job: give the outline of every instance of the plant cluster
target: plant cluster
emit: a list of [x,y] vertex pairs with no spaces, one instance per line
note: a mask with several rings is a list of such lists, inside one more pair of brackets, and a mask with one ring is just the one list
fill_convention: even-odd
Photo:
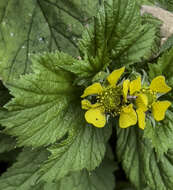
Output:
[[[173,41],[171,36],[163,45],[161,41],[160,28],[163,22],[148,14],[141,15],[140,10],[142,4],[161,6],[173,12],[173,6],[171,2],[148,0],[114,0],[96,1],[90,0],[86,1],[80,0],[65,1],[55,0],[15,0],[11,1],[1,0],[0,5],[0,74],[2,81],[0,85],[0,159],[2,164],[8,163],[8,169],[0,176],[0,189],[7,190],[133,190],[172,190],[173,186],[173,79]],[[125,174],[126,178],[122,178],[122,170]]]

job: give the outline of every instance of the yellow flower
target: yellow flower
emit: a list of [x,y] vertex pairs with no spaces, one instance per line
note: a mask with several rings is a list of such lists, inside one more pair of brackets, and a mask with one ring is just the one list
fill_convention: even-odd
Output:
[[[160,93],[166,93],[170,91],[172,89],[165,83],[165,79],[164,76],[159,76],[155,78],[154,78],[151,83],[149,87],[145,88],[146,87],[141,87],[141,78],[139,77],[136,79],[130,82],[129,86],[130,94],[131,95],[136,97],[135,103],[137,108],[136,112],[138,117],[138,124],[141,129],[144,129],[145,127],[145,119],[146,111],[151,108],[152,114],[154,118],[156,121],[160,121],[164,119],[166,111],[171,104],[171,102],[167,101],[157,101],[157,94]],[[125,91],[129,91],[126,89],[122,90]]]
[[[126,91],[122,91],[122,86],[116,84],[123,73],[125,69],[125,67],[121,68],[113,71],[107,78],[109,85],[105,87],[106,86],[101,86],[101,84],[99,83],[95,83],[91,85],[84,90],[84,92],[81,97],[84,98],[88,96],[96,96],[97,102],[93,104],[87,99],[82,100],[81,105],[82,103],[82,109],[86,109],[85,118],[87,122],[97,127],[101,128],[105,126],[106,122],[106,114],[110,114],[114,116],[120,115],[119,122],[120,127],[122,128],[126,128],[137,123],[137,116],[132,104],[126,106],[125,103],[127,100],[127,93]],[[124,84],[124,86],[128,86],[129,84],[131,82],[127,80]],[[122,102],[121,96],[122,97],[123,96],[124,97],[124,101]]]
[[133,106],[131,103],[130,105],[123,107],[120,113],[119,124],[120,127],[122,128],[126,128],[130,126],[135,125],[137,122],[137,118],[135,110],[134,111]]
[[104,111],[104,107],[100,104],[99,103],[91,104],[92,103],[88,100],[84,99],[84,101],[83,99],[81,103],[82,105],[82,109],[84,109],[88,110],[85,114],[85,118],[88,123],[92,124],[97,127],[100,128],[104,127],[106,123],[106,117]]

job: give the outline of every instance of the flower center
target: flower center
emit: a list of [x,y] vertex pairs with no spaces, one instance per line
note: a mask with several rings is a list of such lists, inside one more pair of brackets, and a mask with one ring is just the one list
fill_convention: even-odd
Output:
[[109,113],[114,116],[116,116],[117,115],[119,111],[121,106],[120,107],[121,101],[122,91],[121,87],[117,86],[115,87],[109,87],[105,88],[101,94],[97,96],[97,102],[103,105],[103,106],[105,110],[105,112]]
[[141,90],[143,94],[144,93],[147,97],[148,101],[148,103],[149,108],[152,104],[152,103],[156,101],[157,99],[156,93],[151,90],[148,88],[144,88]]

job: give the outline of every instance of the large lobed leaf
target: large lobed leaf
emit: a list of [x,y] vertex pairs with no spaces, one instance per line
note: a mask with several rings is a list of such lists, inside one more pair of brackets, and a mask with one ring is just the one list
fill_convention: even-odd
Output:
[[41,181],[38,185],[38,179],[40,175],[39,168],[42,163],[46,160],[48,155],[49,155],[47,151],[42,149],[38,150],[32,150],[27,148],[19,155],[16,163],[11,167],[1,176],[0,181],[0,188],[4,190],[61,190],[113,190],[115,186],[115,181],[114,177],[113,172],[115,168],[115,163],[109,159],[105,159],[101,165],[95,170],[90,172],[85,169],[80,171],[75,172],[71,172],[66,176],[60,180],[55,182],[47,182]]
[[66,64],[66,62],[73,62],[73,58],[65,54],[61,54],[57,52],[56,54],[47,54],[41,55],[35,58],[33,62],[33,69],[36,74],[31,74],[23,76],[12,85],[8,86],[11,92],[14,97],[6,106],[9,111],[4,119],[1,119],[1,124],[6,126],[5,132],[14,136],[18,136],[18,145],[23,146],[34,146],[36,147],[44,145],[48,145],[62,138],[67,132],[74,120],[76,116],[71,105],[76,96],[78,99],[78,90],[72,85],[74,78],[69,72],[64,71],[58,67],[59,62],[60,63]]
[[20,154],[18,158],[16,163],[11,167],[1,176],[0,181],[0,189],[7,190],[30,190],[31,186],[34,186],[39,175],[38,170],[41,163],[46,160],[48,156],[48,152],[45,150],[32,150],[27,148],[21,153]]
[[113,68],[119,67],[123,64],[128,65],[139,61],[151,52],[152,46],[154,42],[155,38],[155,26],[149,23],[142,25],[142,21],[139,8],[135,0],[119,1],[121,0],[112,0],[110,1],[104,1],[104,7],[103,5],[94,20],[94,25],[84,32],[83,37],[79,42],[79,46],[81,54],[83,61],[79,62],[75,66],[74,72],[78,72],[79,77],[90,77],[94,75],[101,70],[103,70],[113,61]]
[[1,124],[5,127],[4,131],[9,134],[17,137],[17,146],[29,146],[36,147],[52,145],[48,149],[52,154],[39,171],[43,173],[40,179],[47,181],[52,181],[55,179],[60,179],[70,172],[84,169],[93,170],[100,164],[104,157],[106,149],[106,145],[111,133],[111,127],[107,126],[101,129],[93,127],[92,125],[87,124],[84,118],[84,112],[81,108],[80,101],[81,92],[77,87],[73,86],[74,78],[73,74],[62,69],[62,65],[72,64],[75,60],[66,54],[56,52],[55,54],[49,53],[37,56],[33,61],[33,69],[34,73],[22,76],[21,79],[9,86],[10,91],[14,98],[5,106],[8,110],[1,119]]
[[[146,189],[153,190],[172,190],[173,184],[173,154],[171,142],[172,138],[172,129],[168,129],[173,127],[173,122],[165,119],[168,124],[164,123],[157,125],[155,131],[151,131],[154,129],[146,129],[153,132],[150,133],[151,140],[143,136],[143,131],[137,127],[131,127],[127,129],[122,129],[118,128],[118,132],[117,133],[118,137],[117,146],[117,153],[119,158],[122,163],[124,170],[126,174],[129,178],[131,182],[135,185],[137,189],[142,190]],[[148,128],[152,126],[148,125],[145,127]],[[157,130],[158,128],[163,128]],[[152,147],[155,146],[155,149]]]
[[77,39],[81,37],[82,32],[85,28],[85,25],[89,23],[92,15],[96,12],[99,5],[99,0],[95,1],[91,0],[86,1],[80,0],[73,0],[69,1],[59,0],[29,0],[25,1],[21,0],[1,0],[0,3],[0,61],[1,64],[0,67],[1,78],[5,81],[13,81],[13,79],[18,78],[22,74],[30,72],[30,55],[33,53],[37,53],[46,51],[48,52],[53,51],[58,49],[71,54],[72,55],[79,56],[77,45]]
[[65,190],[63,189],[70,190],[76,190],[74,189],[83,190],[113,190],[115,186],[115,181],[113,173],[115,167],[115,163],[109,160],[104,160],[103,162],[95,171],[89,172],[87,170],[83,170],[79,172],[75,172],[61,180],[60,183],[60,189]]
[[[77,131],[71,130],[67,139],[60,143],[54,145],[48,149],[51,153],[51,155],[41,169],[43,173],[40,180],[51,181],[54,179],[58,180],[65,176],[71,171],[76,171],[81,170],[85,168],[89,170],[94,170],[101,162],[105,154],[106,148],[106,143],[109,138],[111,134],[111,130],[109,126],[105,126],[105,128],[101,129],[95,128],[86,124],[85,125],[85,121],[79,122],[80,120],[77,118],[73,123],[78,123],[78,125],[76,124]],[[80,108],[77,113],[80,115]]]

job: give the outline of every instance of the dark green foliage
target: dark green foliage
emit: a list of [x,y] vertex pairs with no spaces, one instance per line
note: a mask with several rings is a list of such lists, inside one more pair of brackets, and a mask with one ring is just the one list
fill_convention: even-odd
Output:
[[85,25],[91,22],[93,16],[96,12],[98,8],[99,4],[99,0],[94,1],[92,0],[82,1],[84,0],[69,0],[71,1],[63,0],[25,0],[27,1],[19,0],[1,0],[0,3],[0,69],[1,78],[5,81],[10,81],[12,82],[15,78],[19,78],[20,75],[30,72],[30,66],[31,62],[30,58],[32,54],[44,52],[51,52],[57,50],[66,52],[77,57],[79,55],[78,50],[77,43],[77,39],[81,37],[83,30],[85,30]]
[[79,61],[73,65],[72,70],[77,73],[79,77],[78,81],[82,80],[82,78],[88,78],[93,76],[102,70],[103,71],[111,64],[111,68],[114,69],[123,65],[133,64],[139,61],[144,57],[146,58],[150,54],[152,45],[155,39],[155,27],[149,23],[142,25],[142,22],[139,9],[135,0],[129,0],[125,3],[119,0],[115,1],[108,1],[110,2],[105,1],[99,12],[95,18],[93,26],[85,31],[82,38],[79,42],[79,47],[81,55],[82,61]]
[[[115,69],[125,66],[126,70],[122,78],[131,80],[143,72],[144,80],[148,82],[158,75],[164,75],[168,84],[173,87],[173,53],[171,36],[160,49],[160,30],[161,22],[150,15],[141,16],[140,9],[141,4],[155,5],[157,1],[147,0],[125,0],[107,0],[103,1],[83,0],[30,0],[26,1],[18,0],[1,0],[0,5],[0,74],[5,87],[0,83],[0,122],[1,126],[0,141],[0,159],[12,163],[20,151],[17,161],[0,177],[0,189],[9,190],[115,190],[115,179],[113,173],[116,169],[116,177],[121,170],[113,160],[119,160],[129,181],[122,180],[117,186],[117,190],[134,190],[133,185],[140,190],[172,190],[173,184],[173,148],[172,144],[173,128],[173,106],[167,111],[165,119],[160,122],[155,122],[146,117],[146,127],[144,131],[135,126],[125,129],[121,129],[116,125],[118,118],[112,118],[106,113],[107,123],[104,128],[97,128],[87,123],[85,119],[85,111],[81,109],[81,95],[85,87],[95,82],[106,82],[107,75]],[[167,9],[172,10],[172,1],[160,1]],[[115,143],[117,147],[113,155],[108,143],[111,136],[111,147],[114,151]],[[172,102],[172,91],[165,97]],[[31,54],[36,54],[31,60]],[[12,154],[11,158],[5,159]]]
[[166,51],[167,50],[168,50],[173,47],[173,35],[171,35],[164,43],[161,47],[160,52],[162,53]]
[[157,1],[160,5],[161,6],[166,9],[172,12],[173,12],[173,1],[171,0],[156,0],[156,3]]
[[21,152],[18,158],[16,163],[10,168],[9,168],[7,172],[2,175],[0,181],[0,189],[9,190],[30,190],[30,187],[35,185],[37,179],[39,176],[38,170],[39,166],[48,156],[48,152],[44,150],[32,150],[28,148]]
[[[117,132],[118,137],[117,146],[117,153],[120,161],[121,161],[126,174],[134,185],[135,185],[137,189],[142,190],[147,188],[151,190],[171,190],[173,185],[173,155],[172,148],[167,152],[160,157],[155,151],[152,147],[152,142],[147,139],[143,138],[143,131],[138,129],[137,127],[132,127],[126,130],[122,129],[118,129]],[[166,125],[164,126],[156,126],[159,127],[167,127]],[[146,126],[149,127],[151,126]]]

